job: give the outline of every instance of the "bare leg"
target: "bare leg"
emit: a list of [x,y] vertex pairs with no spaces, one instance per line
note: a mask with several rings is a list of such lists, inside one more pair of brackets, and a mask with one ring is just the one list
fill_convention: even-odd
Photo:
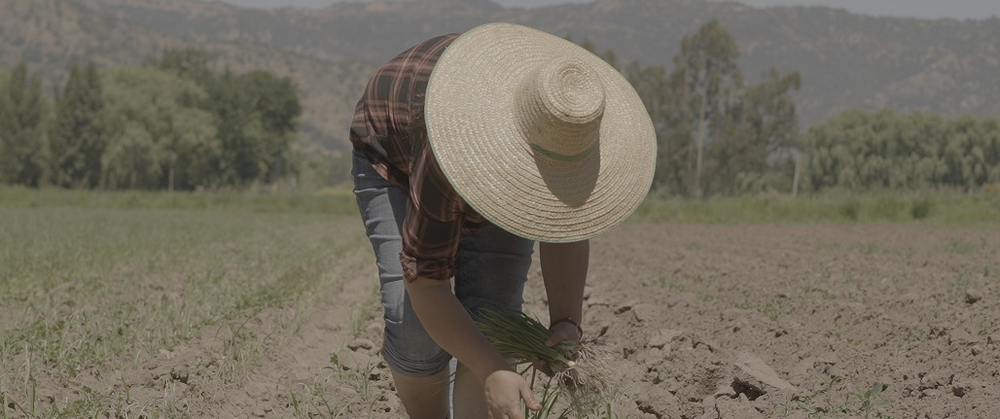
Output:
[[458,365],[454,389],[454,406],[456,419],[465,418],[484,418],[488,417],[484,389],[479,379],[460,363]]
[[393,379],[399,396],[408,414],[410,419],[443,419],[448,417],[448,387],[449,377],[448,369],[428,377],[412,377],[392,371]]

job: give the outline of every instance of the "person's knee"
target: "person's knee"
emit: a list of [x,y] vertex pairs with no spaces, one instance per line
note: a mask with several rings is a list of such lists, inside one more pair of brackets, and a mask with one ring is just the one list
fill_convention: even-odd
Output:
[[405,345],[393,344],[387,340],[383,346],[382,353],[387,364],[393,371],[411,377],[425,377],[434,375],[446,369],[451,359],[451,355],[436,345],[423,345],[419,344]]

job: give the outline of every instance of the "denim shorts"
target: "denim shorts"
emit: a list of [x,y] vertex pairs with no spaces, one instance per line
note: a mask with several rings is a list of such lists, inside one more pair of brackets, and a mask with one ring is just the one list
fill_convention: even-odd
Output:
[[[433,375],[447,368],[452,356],[438,346],[427,333],[414,313],[405,289],[400,254],[402,250],[401,230],[408,206],[408,197],[403,191],[380,176],[361,152],[354,151],[352,173],[355,187],[354,191],[362,219],[373,248],[378,272],[385,327],[382,353],[388,364],[395,372],[414,377],[423,377]],[[473,317],[479,309],[485,307],[520,310],[523,302],[523,290],[531,263],[534,241],[517,236],[490,224],[474,233],[463,234],[460,240],[453,286],[456,297]]]

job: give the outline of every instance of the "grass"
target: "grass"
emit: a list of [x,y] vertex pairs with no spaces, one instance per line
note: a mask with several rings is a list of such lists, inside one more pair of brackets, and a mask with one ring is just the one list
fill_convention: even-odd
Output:
[[809,197],[795,197],[779,195],[770,195],[735,197],[714,197],[701,200],[669,199],[650,197],[640,206],[631,218],[633,222],[660,222],[706,224],[810,223],[825,222],[845,223],[866,222],[909,222],[966,223],[995,222],[1000,219],[1000,193],[965,194],[942,192],[911,193],[899,192],[882,192],[862,194],[832,193]]
[[327,198],[317,198],[317,204],[277,204],[278,198],[245,198],[252,203],[244,207],[236,197],[93,193],[14,190],[0,191],[0,337],[0,418],[126,417],[169,418],[190,416],[168,388],[160,388],[161,402],[140,405],[134,396],[142,385],[118,373],[143,370],[143,363],[205,335],[218,344],[192,365],[190,373],[207,379],[198,384],[208,393],[218,391],[251,375],[280,343],[297,334],[308,313],[332,293],[342,261],[330,255],[358,255],[366,249],[360,225],[354,217],[330,216]]
[[790,310],[788,298],[775,298],[766,302],[761,302],[753,301],[749,293],[744,292],[742,300],[738,302],[733,303],[733,307],[745,310],[756,310],[772,321],[777,321],[782,315],[787,314]]
[[378,306],[380,294],[379,286],[375,283],[364,299],[355,303],[352,307],[350,315],[350,319],[351,333],[353,338],[359,338],[363,333],[367,324],[369,324],[370,318]]
[[840,377],[828,376],[823,387],[815,391],[796,396],[791,400],[781,404],[775,417],[785,418],[795,414],[805,414],[809,418],[818,418],[841,417],[871,419],[884,418],[878,411],[890,404],[880,397],[886,388],[881,383],[877,383],[872,386],[855,389],[852,394],[842,398],[833,394],[833,387],[841,383]]
[[[966,193],[942,191],[910,192],[874,192],[858,194],[843,192],[832,192],[815,196],[759,195],[697,199],[664,198],[651,194],[629,219],[634,222],[707,224],[801,223],[832,222],[843,223],[866,222],[915,222],[962,223],[995,222],[1000,219],[1000,191],[985,190],[977,193]],[[33,189],[18,187],[0,186],[0,208],[36,208],[40,207],[203,210],[276,213],[318,213],[355,216],[357,209],[351,190],[344,189],[324,189],[312,193],[292,192],[270,192],[265,189],[247,192],[233,191],[190,192],[104,191],[77,191],[58,189]]]
[[[373,378],[379,366],[367,361],[363,364],[347,358],[354,356],[351,352],[342,349],[330,355],[329,364],[322,368],[323,374],[315,378],[310,383],[301,383],[289,393],[290,405],[289,414],[294,418],[347,418],[370,417],[376,410],[376,405],[380,400],[380,393],[376,390]],[[343,402],[346,398],[352,402]],[[368,413],[364,417],[362,412]]]
[[299,213],[347,215],[353,216],[357,214],[357,207],[352,191],[345,189],[325,189],[310,193],[251,191],[175,192],[127,191],[103,191],[67,190],[54,188],[34,189],[19,187],[0,186],[0,208],[46,208],[57,207],[81,209],[111,208],[120,209],[158,209],[224,211],[268,213]]

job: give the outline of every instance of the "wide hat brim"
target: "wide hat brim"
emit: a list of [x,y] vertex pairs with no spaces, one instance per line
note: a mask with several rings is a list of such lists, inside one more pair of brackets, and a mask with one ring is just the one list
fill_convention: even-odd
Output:
[[[474,209],[492,223],[519,236],[546,242],[573,242],[598,236],[624,221],[639,205],[649,191],[655,169],[656,153],[655,131],[644,105],[628,81],[616,70],[600,58],[572,42],[541,31],[510,23],[492,23],[479,26],[462,34],[449,45],[435,66],[427,86],[424,111],[428,140],[441,169],[459,195]],[[533,148],[518,125],[515,113],[518,89],[525,77],[555,56],[566,56],[593,68],[603,86],[605,104],[596,147],[583,158],[571,160],[557,158]]]

